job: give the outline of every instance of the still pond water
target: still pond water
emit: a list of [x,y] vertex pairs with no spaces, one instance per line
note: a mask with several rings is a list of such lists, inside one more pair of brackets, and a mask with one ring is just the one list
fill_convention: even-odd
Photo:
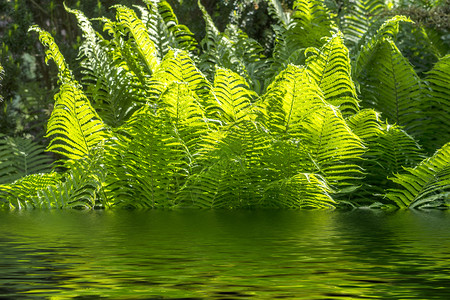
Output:
[[96,299],[100,298],[121,299],[444,299],[450,299],[450,211],[419,212],[411,211],[390,213],[364,210],[346,211],[183,211],[50,211],[0,212],[0,299]]

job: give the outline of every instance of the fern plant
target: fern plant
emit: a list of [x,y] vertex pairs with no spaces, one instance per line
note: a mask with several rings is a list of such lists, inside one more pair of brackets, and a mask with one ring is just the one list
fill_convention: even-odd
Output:
[[424,120],[422,120],[420,128],[418,128],[420,140],[429,154],[446,144],[450,139],[450,130],[447,129],[450,122],[450,93],[449,89],[450,79],[450,55],[447,55],[438,61],[432,70],[427,75],[424,82],[425,87],[422,91],[421,109],[424,113]]
[[351,72],[349,54],[347,48],[345,47],[342,34],[338,33],[331,37],[323,47],[318,51],[313,48],[306,51],[308,56],[306,62],[309,72],[323,92],[326,101],[331,104],[338,107],[345,116],[352,115],[359,110],[359,103],[355,86],[351,78]]
[[227,27],[226,31],[222,33],[217,29],[211,18],[206,10],[202,5],[200,1],[197,2],[202,12],[206,25],[206,34],[201,43],[204,53],[198,59],[198,63],[199,69],[203,71],[211,81],[215,65],[234,71],[243,77],[258,94],[264,91],[266,78],[264,72],[267,62],[263,53],[264,49],[254,40],[250,39],[243,31],[231,25]]
[[[15,208],[91,208],[102,207],[165,208],[180,207],[216,208],[332,208],[345,205],[395,204],[399,207],[448,206],[448,138],[445,134],[448,111],[448,56],[442,58],[422,81],[396,45],[399,22],[410,22],[404,17],[393,17],[378,27],[379,18],[367,13],[382,11],[377,1],[356,2],[355,16],[362,13],[366,19],[330,14],[332,8],[321,1],[294,1],[292,13],[282,10],[279,1],[269,1],[272,15],[278,20],[275,28],[277,42],[271,59],[263,55],[264,49],[238,28],[231,25],[220,33],[202,6],[207,34],[199,49],[188,28],[180,24],[166,1],[146,0],[145,5],[133,8],[117,5],[115,20],[101,18],[105,36],[94,30],[89,19],[81,12],[66,8],[78,21],[84,40],[80,49],[84,79],[76,80],[50,34],[36,27],[32,28],[46,48],[47,59],[55,62],[59,71],[60,87],[55,97],[55,106],[47,126],[48,150],[64,157],[58,171],[30,175],[16,180],[10,144],[22,149],[16,139],[0,137],[0,150],[0,168],[9,178],[0,188],[1,206]],[[420,142],[430,152],[444,145],[433,157],[425,160]],[[438,137],[432,137],[439,128],[443,133]],[[42,172],[37,165],[30,173]]]
[[399,185],[399,188],[391,189],[387,195],[388,198],[393,201],[401,208],[408,207],[412,208],[419,207],[448,207],[450,198],[450,143],[447,143],[432,156],[424,160],[414,168],[407,168],[405,174],[398,174],[390,179]]
[[37,193],[49,187],[57,184],[60,181],[61,175],[55,172],[39,174],[34,174],[23,177],[10,184],[4,185],[0,185],[0,207],[15,209],[19,209],[34,208],[32,197],[37,196]]
[[44,153],[44,147],[29,139],[17,137],[16,138],[8,137],[0,134],[0,184],[10,183],[24,176],[37,173],[45,173],[50,171],[51,167],[52,158]]

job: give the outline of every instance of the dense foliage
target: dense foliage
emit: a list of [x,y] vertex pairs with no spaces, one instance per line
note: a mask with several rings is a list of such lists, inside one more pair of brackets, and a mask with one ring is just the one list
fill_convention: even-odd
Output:
[[[266,1],[274,21],[275,44],[271,55],[237,26],[230,24],[223,33],[216,26],[205,8],[198,1],[206,26],[204,39],[198,44],[193,33],[180,23],[167,1],[144,0],[145,5],[132,7],[114,5],[115,18],[88,19],[80,10],[65,7],[77,20],[83,35],[79,49],[81,77],[71,70],[51,34],[37,26],[31,28],[46,49],[46,60],[54,60],[58,69],[59,88],[47,126],[48,150],[63,158],[50,168],[49,159],[42,148],[28,141],[0,136],[0,205],[13,208],[42,207],[56,208],[135,207],[150,208],[189,207],[216,208],[330,208],[344,206],[399,207],[448,207],[450,199],[450,56],[444,42],[435,42],[423,26],[420,31],[428,44],[421,53],[433,56],[436,63],[426,70],[427,63],[416,67],[402,54],[399,27],[413,23],[408,17],[386,15],[386,5],[381,1],[358,1],[349,9],[316,0],[298,0],[293,2],[292,10],[285,10],[278,0]],[[101,23],[104,33],[96,30],[92,23]]]

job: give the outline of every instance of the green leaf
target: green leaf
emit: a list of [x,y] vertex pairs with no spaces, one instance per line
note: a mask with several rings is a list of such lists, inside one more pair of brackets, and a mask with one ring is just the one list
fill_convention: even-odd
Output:
[[266,111],[266,115],[263,121],[268,129],[274,134],[285,135],[289,137],[297,137],[301,134],[304,120],[308,114],[313,114],[321,109],[326,105],[323,99],[323,93],[308,73],[305,68],[289,65],[287,69],[280,73],[269,87],[267,93],[263,96],[262,105]]
[[387,195],[388,198],[396,203],[401,208],[416,208],[431,206],[449,206],[450,194],[450,143],[447,143],[431,157],[424,160],[414,168],[405,168],[407,174],[398,174],[390,179],[399,185],[399,188],[391,189]]
[[136,112],[118,131],[117,137],[108,141],[106,148],[108,152],[105,156],[105,162],[108,172],[106,192],[112,200],[111,206],[148,208],[165,207],[173,207],[176,203],[176,196],[187,174],[187,163],[184,159],[185,150],[183,146],[175,136],[174,129],[167,119],[156,115],[151,107],[146,105]]
[[433,152],[437,148],[441,147],[450,140],[450,131],[448,128],[450,122],[450,56],[449,54],[438,61],[432,70],[427,75],[425,79],[426,87],[428,88],[422,90],[421,109],[425,118],[420,121],[420,126],[416,129],[420,132],[419,136],[421,141],[429,152]]
[[353,72],[353,79],[358,80],[362,72],[365,71],[371,72],[371,69],[367,70],[367,66],[373,61],[373,57],[376,52],[377,54],[377,49],[380,44],[384,43],[386,39],[394,40],[399,30],[399,22],[408,22],[413,23],[410,19],[404,16],[396,16],[388,20],[383,23],[375,34],[371,36],[366,37],[363,41],[362,39],[360,48],[356,55],[356,58],[353,62],[352,70]]
[[22,138],[3,137],[0,133],[0,184],[9,183],[14,181],[24,176],[36,173],[42,173],[49,172],[51,168],[49,164],[53,161],[49,156],[44,153],[44,147],[28,139]]
[[58,74],[59,80],[63,83],[69,82],[73,82],[74,78],[65,60],[53,38],[47,31],[43,30],[38,26],[34,25],[29,28],[29,31],[34,31],[38,33],[40,42],[47,48],[45,54],[46,52],[45,60],[47,64],[50,59],[54,61],[58,69]]
[[356,48],[357,46],[371,28],[380,18],[385,9],[385,4],[383,0],[357,0],[342,7],[345,12],[343,15],[343,19],[341,25],[345,38],[346,44],[352,49]]
[[10,184],[0,185],[0,200],[3,200],[3,203],[0,202],[0,206],[7,207],[15,209],[34,208],[33,197],[36,197],[38,192],[50,186],[55,186],[59,182],[60,176],[58,173],[52,172],[54,173],[36,174],[29,175],[18,180]]
[[120,5],[116,5],[116,17],[119,22],[124,26],[129,29],[136,43],[138,51],[146,63],[147,67],[153,74],[157,68],[159,61],[157,53],[155,46],[148,33],[147,29],[141,20],[137,17],[135,12],[131,9],[127,7]]
[[92,149],[107,137],[106,128],[86,97],[74,84],[66,83],[61,86],[60,91],[55,97],[55,105],[47,126],[47,133],[46,137],[52,137],[47,150],[66,156],[71,159],[78,159],[91,154]]
[[92,157],[88,157],[75,161],[67,161],[66,166],[70,170],[63,175],[63,180],[47,186],[37,191],[37,195],[32,198],[32,203],[35,208],[53,208],[62,209],[66,208],[87,209],[93,209],[94,207],[106,202],[105,196],[102,188],[105,181],[106,171],[105,167],[101,164],[102,150],[96,152]]
[[351,115],[355,113],[359,110],[359,106],[355,87],[351,77],[350,61],[348,51],[343,42],[342,35],[338,33],[329,38],[327,43],[318,51],[311,50],[307,51],[308,57],[306,62],[309,73],[324,93],[325,100],[329,103],[338,107],[344,115]]
[[370,107],[375,109],[381,112],[383,117],[389,121],[405,127],[407,131],[414,133],[417,129],[418,121],[421,117],[419,106],[420,104],[420,81],[417,75],[407,60],[400,52],[392,40],[388,38],[380,41],[377,49],[373,55],[372,62],[367,68],[366,78],[362,82],[361,98],[363,106]]
[[215,95],[218,102],[217,109],[221,117],[221,120],[228,124],[251,118],[251,109],[253,100],[255,97],[255,93],[250,90],[248,84],[242,77],[232,71],[220,68],[216,69],[213,91],[214,96]]

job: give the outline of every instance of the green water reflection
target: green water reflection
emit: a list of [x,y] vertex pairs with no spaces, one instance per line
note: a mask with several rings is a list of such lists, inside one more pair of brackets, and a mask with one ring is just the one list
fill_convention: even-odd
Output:
[[425,212],[410,211],[390,213],[360,210],[347,212],[328,211],[210,211],[185,210],[181,211],[90,211],[54,211],[0,212],[0,298],[26,299],[31,298],[65,299],[70,298],[96,299],[100,297],[118,299],[278,299],[448,299],[450,295],[450,213],[441,211]]

